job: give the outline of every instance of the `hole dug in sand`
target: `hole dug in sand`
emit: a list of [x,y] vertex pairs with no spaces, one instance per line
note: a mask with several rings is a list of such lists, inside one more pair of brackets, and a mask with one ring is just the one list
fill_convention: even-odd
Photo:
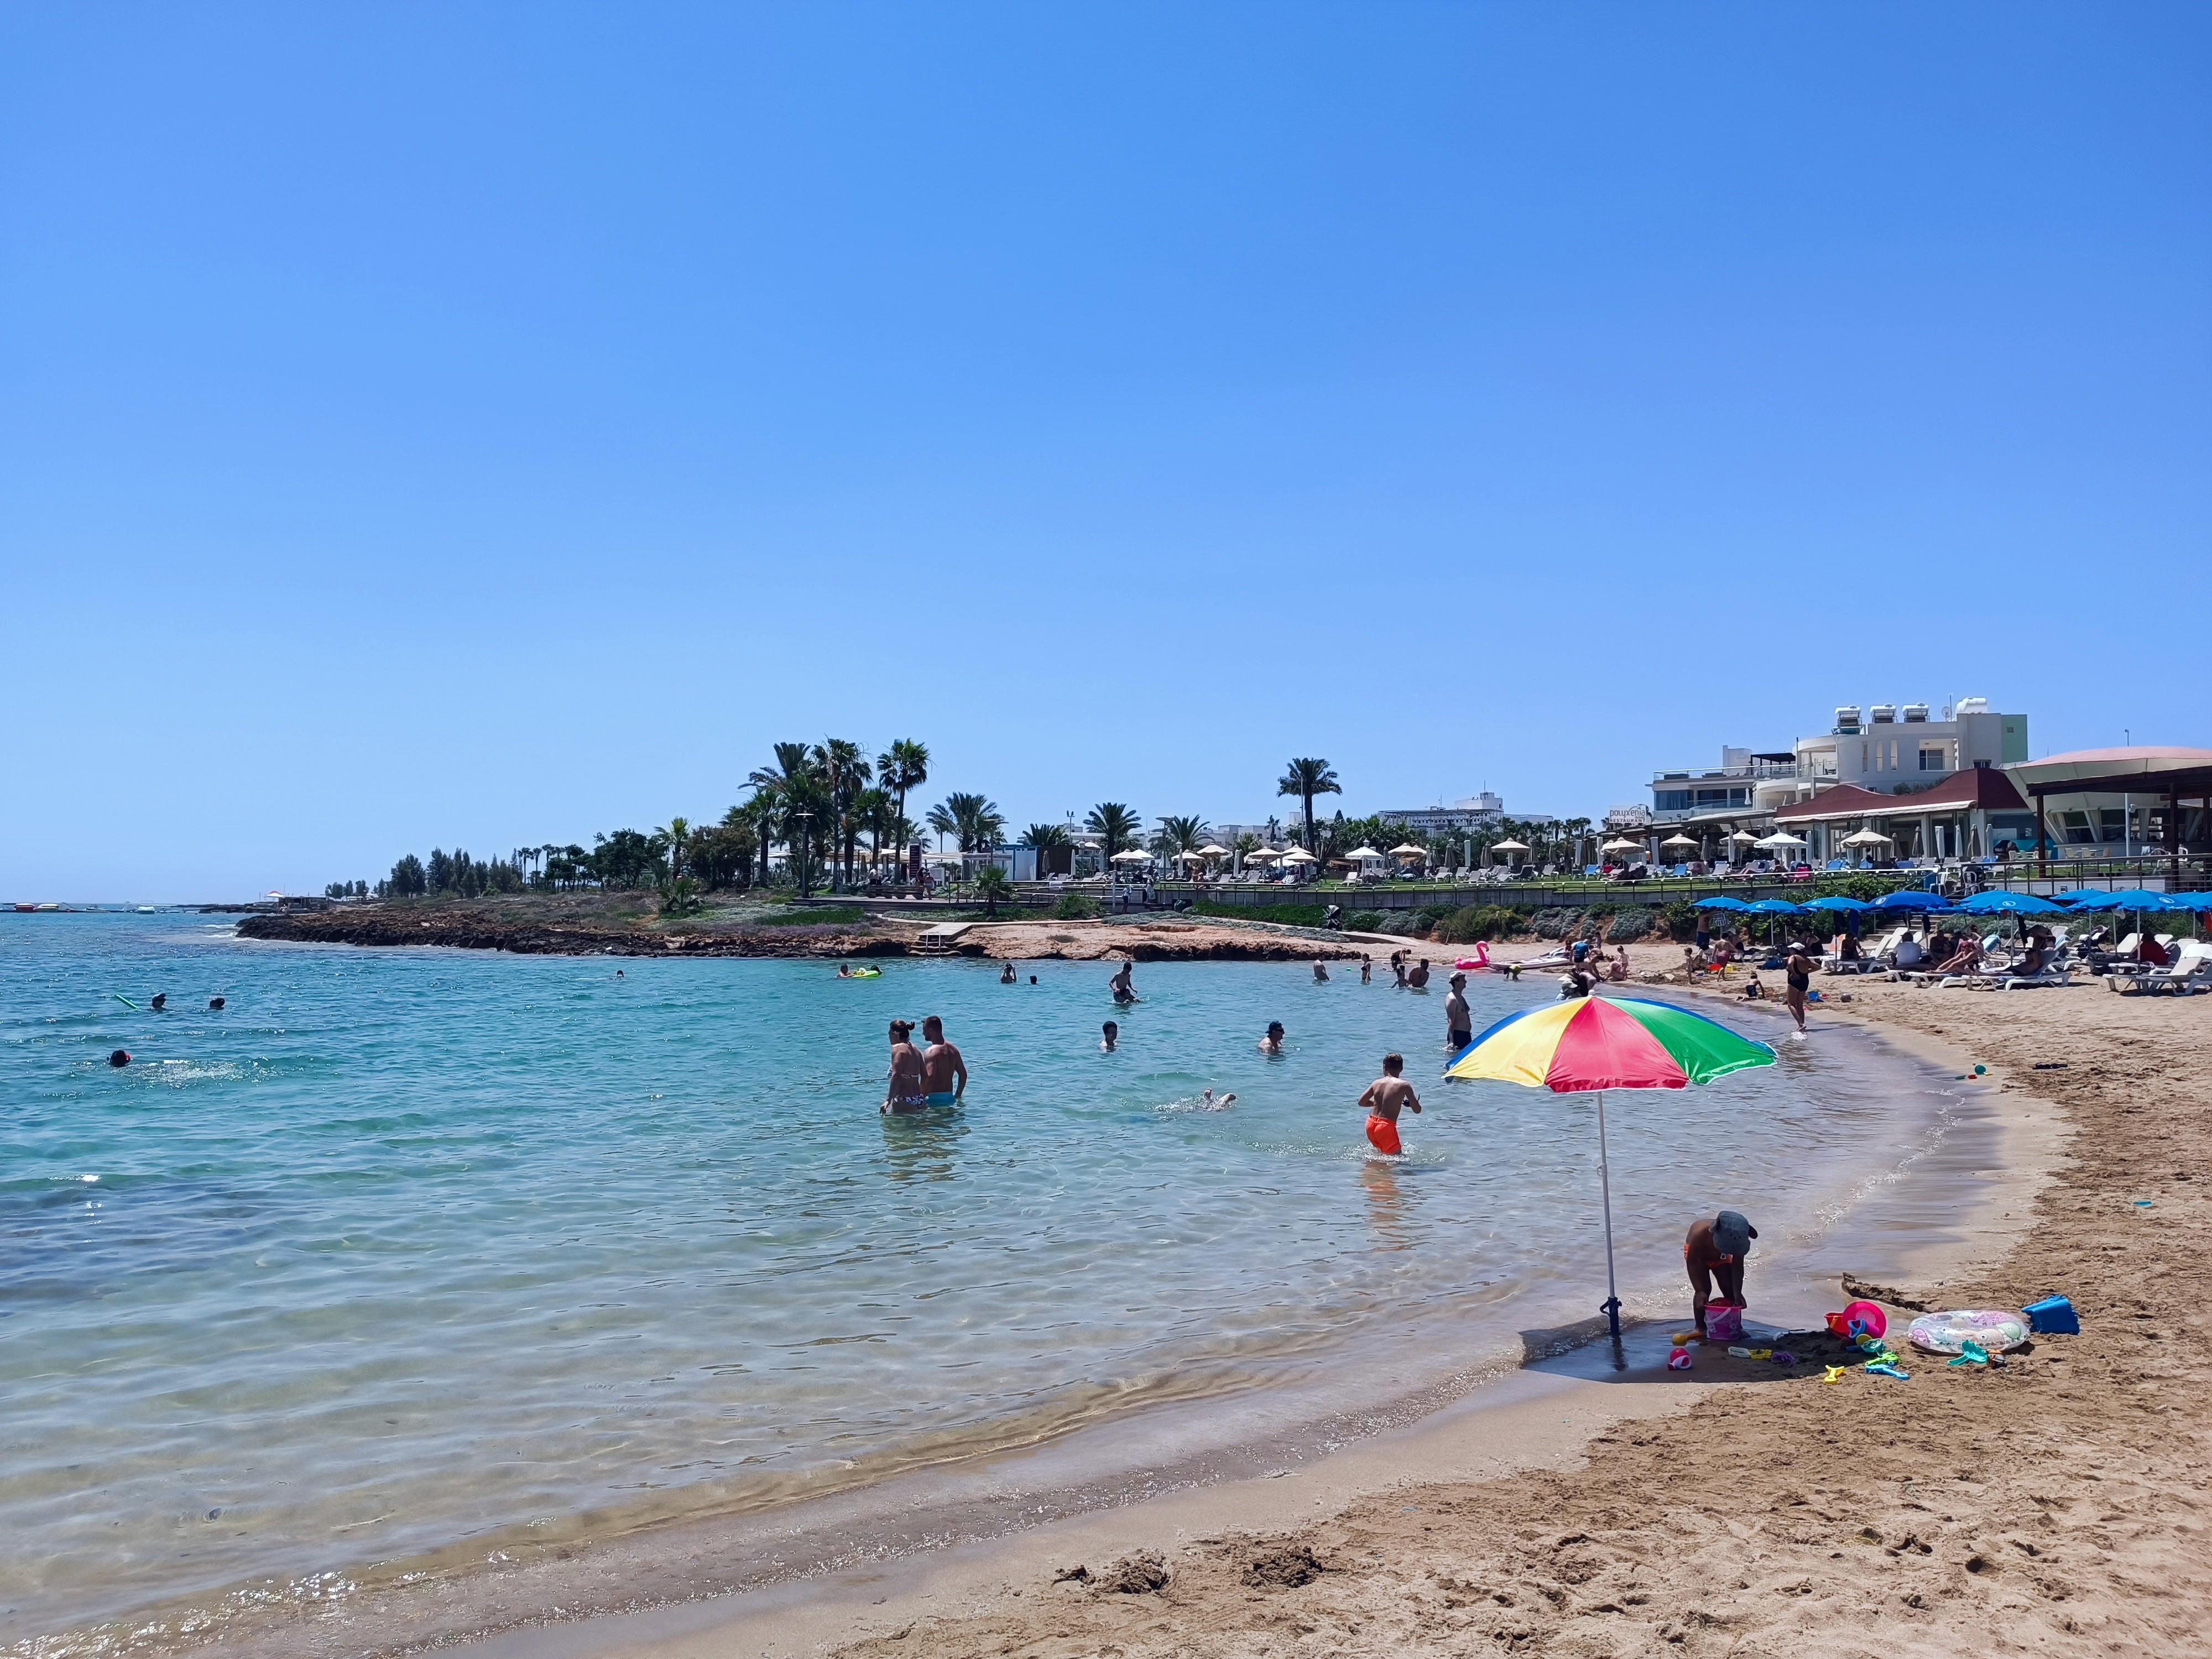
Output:
[[1243,1581],[1249,1587],[1267,1589],[1286,1589],[1304,1587],[1329,1570],[1315,1554],[1310,1546],[1302,1541],[1261,1546],[1248,1557],[1243,1571]]
[[1163,1556],[1155,1552],[1139,1551],[1120,1559],[1101,1572],[1094,1574],[1083,1564],[1057,1571],[1053,1583],[1073,1583],[1082,1584],[1097,1593],[1133,1595],[1155,1593],[1165,1589],[1172,1577]]

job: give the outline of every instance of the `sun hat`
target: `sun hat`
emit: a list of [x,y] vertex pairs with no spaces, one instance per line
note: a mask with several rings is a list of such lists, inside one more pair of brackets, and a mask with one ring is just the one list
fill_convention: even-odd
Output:
[[1747,1218],[1740,1213],[1723,1210],[1716,1218],[1713,1230],[1715,1246],[1724,1255],[1739,1257],[1747,1255],[1750,1241],[1757,1236]]

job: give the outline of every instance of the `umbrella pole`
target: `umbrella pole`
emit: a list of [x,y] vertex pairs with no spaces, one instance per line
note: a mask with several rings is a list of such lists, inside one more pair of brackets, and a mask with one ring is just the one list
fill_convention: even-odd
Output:
[[1597,1091],[1598,1126],[1600,1130],[1601,1199],[1607,1249],[1608,1297],[1601,1310],[1607,1316],[1611,1337],[1617,1343],[1620,1338],[1620,1301],[1617,1295],[1609,1197],[1609,1165],[1607,1157],[1604,1107],[1605,1091]]

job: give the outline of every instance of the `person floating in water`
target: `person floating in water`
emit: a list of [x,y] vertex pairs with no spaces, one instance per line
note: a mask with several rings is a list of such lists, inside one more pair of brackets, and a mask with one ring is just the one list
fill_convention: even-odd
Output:
[[1449,989],[1445,1006],[1448,1047],[1455,1053],[1468,1047],[1473,1041],[1471,1012],[1464,994],[1468,979],[1464,973],[1454,972],[1449,981]]
[[926,1111],[928,1103],[923,1082],[922,1054],[911,1045],[912,1024],[900,1019],[890,1023],[890,1062],[887,1095],[881,1109],[884,1114],[911,1115]]
[[111,1066],[118,1068],[127,1066],[131,1062],[131,1057],[127,1050],[118,1048],[111,1053],[108,1058],[108,1063]]
[[166,994],[156,994],[150,1000],[150,1008],[156,1012],[165,1011],[167,998]]
[[1328,983],[1330,977],[1324,960],[1317,959],[1313,963],[1314,980],[1318,983]]
[[1271,1055],[1280,1056],[1284,1052],[1285,1028],[1279,1021],[1269,1023],[1265,1035],[1257,1046],[1260,1051]]
[[963,1056],[957,1047],[945,1040],[942,1024],[939,1016],[926,1017],[921,1030],[927,1046],[922,1054],[923,1087],[930,1107],[948,1107],[958,1103],[969,1077]]
[[1743,1291],[1744,1270],[1750,1242],[1758,1237],[1756,1231],[1739,1212],[1723,1211],[1714,1218],[1697,1219],[1688,1229],[1683,1254],[1692,1294],[1694,1323],[1701,1337],[1706,1331],[1708,1306],[1717,1285],[1721,1300],[1741,1308],[1746,1305]]
[[1018,978],[1015,964],[1011,958],[1005,962],[999,982],[1006,985],[1018,984]]
[[1396,1126],[1401,1109],[1409,1109],[1418,1115],[1423,1110],[1413,1086],[1402,1078],[1403,1056],[1393,1052],[1383,1058],[1383,1075],[1368,1086],[1359,1098],[1358,1104],[1367,1110],[1366,1134],[1372,1146],[1386,1155],[1398,1156],[1403,1151]]
[[1217,1099],[1212,1088],[1208,1087],[1203,1092],[1201,1109],[1210,1110],[1228,1109],[1236,1103],[1237,1097],[1234,1092],[1226,1092]]
[[849,964],[841,963],[836,974],[837,977],[848,979],[854,976]]
[[1119,1031],[1118,1024],[1111,1019],[1103,1024],[1100,1047],[1103,1052],[1115,1053]]
[[219,995],[210,998],[209,1006],[211,1011],[222,1011],[226,1006],[226,998]]
[[1133,959],[1125,959],[1121,964],[1110,982],[1111,994],[1117,1003],[1132,1004],[1140,1001],[1133,988]]

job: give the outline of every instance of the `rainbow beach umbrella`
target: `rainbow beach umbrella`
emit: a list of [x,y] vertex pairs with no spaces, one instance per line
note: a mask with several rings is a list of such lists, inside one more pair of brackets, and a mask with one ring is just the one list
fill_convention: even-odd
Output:
[[1620,1336],[1609,1201],[1609,1170],[1606,1144],[1605,1093],[1613,1089],[1679,1089],[1709,1083],[1736,1072],[1775,1063],[1775,1051],[1699,1014],[1674,1005],[1646,1000],[1590,996],[1517,1012],[1501,1019],[1475,1037],[1445,1068],[1447,1079],[1502,1081],[1564,1093],[1595,1093],[1597,1099],[1601,1190],[1607,1261],[1608,1298],[1603,1306],[1613,1338]]

